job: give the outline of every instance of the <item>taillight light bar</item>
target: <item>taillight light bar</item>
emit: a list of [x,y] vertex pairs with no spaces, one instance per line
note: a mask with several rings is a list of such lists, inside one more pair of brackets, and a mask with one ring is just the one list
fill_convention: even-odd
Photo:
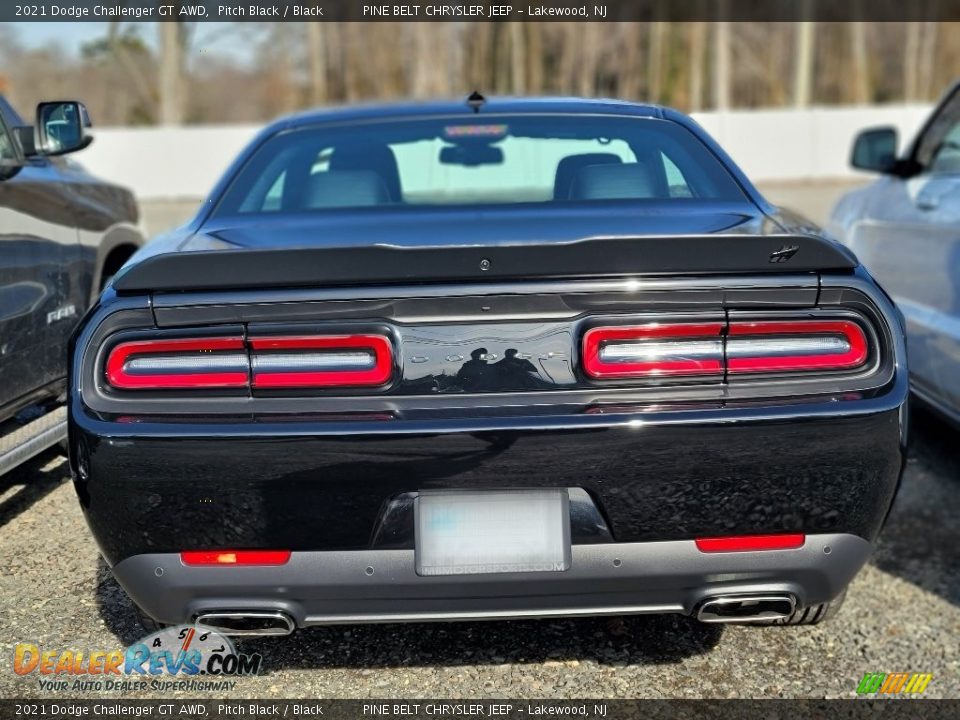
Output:
[[852,320],[827,320],[823,321],[785,320],[786,321],[730,322],[726,347],[727,371],[732,374],[818,370],[835,370],[851,369],[864,365],[868,356],[868,343],[863,329]]
[[393,369],[393,355],[391,343],[386,337],[379,335],[343,335],[339,336],[319,336],[255,338],[250,341],[253,352],[251,356],[252,382],[254,388],[364,387],[382,386],[390,379]]
[[120,390],[215,389],[248,388],[325,388],[378,387],[388,384],[393,374],[394,356],[393,345],[386,336],[374,334],[259,337],[247,340],[240,337],[215,337],[135,340],[119,343],[110,350],[105,363],[105,377],[110,386]]
[[238,337],[219,337],[133,341],[120,343],[111,350],[106,363],[106,377],[111,386],[123,390],[166,389],[238,388],[247,386],[249,377],[248,361],[243,339]]
[[821,320],[786,319],[773,321],[754,321],[736,320],[729,322],[652,323],[630,326],[604,326],[587,329],[582,341],[582,363],[584,374],[595,379],[649,378],[679,376],[708,378],[747,374],[853,370],[865,365],[869,356],[869,343],[863,327],[853,320],[841,319]]
[[653,323],[631,326],[596,327],[586,331],[583,340],[583,367],[586,374],[594,379],[672,376],[718,376],[723,374],[723,343],[721,335],[723,324],[719,322],[669,324]]

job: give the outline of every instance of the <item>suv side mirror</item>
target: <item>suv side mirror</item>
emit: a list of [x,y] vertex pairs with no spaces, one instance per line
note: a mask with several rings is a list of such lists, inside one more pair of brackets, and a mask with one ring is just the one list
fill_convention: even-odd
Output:
[[850,163],[853,168],[876,172],[887,173],[893,170],[896,164],[896,158],[898,139],[897,130],[892,127],[881,127],[861,131],[856,137],[851,154]]
[[36,135],[37,139],[36,154],[47,156],[64,155],[87,147],[94,140],[85,130],[92,125],[84,104],[74,101],[39,102],[36,113]]

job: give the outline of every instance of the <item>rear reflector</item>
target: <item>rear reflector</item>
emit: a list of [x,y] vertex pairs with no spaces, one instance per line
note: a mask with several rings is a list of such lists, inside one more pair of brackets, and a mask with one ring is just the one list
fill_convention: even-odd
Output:
[[248,364],[243,339],[238,337],[221,337],[134,341],[121,343],[112,349],[106,363],[106,376],[111,386],[121,389],[156,389],[223,388],[245,387],[248,382]]
[[723,375],[723,340],[721,336],[723,324],[719,322],[670,324],[652,323],[635,326],[596,327],[586,331],[583,340],[583,369],[589,377],[606,379],[669,376],[700,376]]
[[393,370],[393,354],[391,342],[382,335],[344,335],[339,336],[283,337],[257,338],[250,340],[253,350],[251,361],[253,386],[257,388],[363,387],[382,386],[390,380]]
[[699,551],[706,553],[763,551],[770,550],[796,549],[802,547],[805,541],[805,534],[781,534],[779,535],[753,535],[712,538],[699,538],[694,541]]
[[787,321],[730,322],[726,350],[728,372],[732,374],[816,370],[848,370],[864,365],[868,356],[867,338],[863,330],[856,322],[846,320],[811,321],[810,320]]
[[291,556],[291,551],[287,550],[213,550],[209,551],[185,551],[180,553],[182,564],[196,566],[225,565],[282,565],[287,563]]

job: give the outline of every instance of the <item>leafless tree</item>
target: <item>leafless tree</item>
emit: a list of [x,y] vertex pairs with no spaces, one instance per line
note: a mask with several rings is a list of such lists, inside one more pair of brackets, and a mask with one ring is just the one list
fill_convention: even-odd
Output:
[[868,58],[866,32],[866,23],[859,21],[850,22],[850,38],[851,60],[853,71],[853,100],[860,105],[870,102],[872,94],[869,62]]
[[810,104],[812,93],[813,70],[814,62],[814,23],[810,21],[801,21],[796,23],[796,56],[794,64],[794,105],[801,108],[806,107]]
[[[715,23],[714,40],[713,77],[713,85],[714,107],[719,110],[725,110],[729,108],[730,102],[732,76],[731,69],[731,24],[725,20]],[[725,0],[720,0],[719,5],[721,9],[721,17],[725,17]]]
[[310,73],[310,100],[312,104],[317,105],[324,103],[328,100],[326,49],[325,36],[325,24],[318,22],[308,22],[306,26],[306,35]]
[[[43,97],[78,96],[86,102],[98,124],[121,124],[261,121],[304,106],[379,98],[458,96],[477,89],[486,94],[572,94],[658,101],[684,109],[779,106],[837,102],[930,101],[941,93],[944,85],[960,76],[960,24],[924,22],[896,25],[855,20],[847,23],[727,23],[726,0],[709,0],[717,21],[624,23],[331,23],[309,25],[232,23],[209,29],[198,23],[108,23],[103,37],[84,44],[78,54],[54,43],[39,48],[21,45],[15,24],[0,28],[0,60],[7,97],[25,111]],[[156,32],[156,43],[141,35]]]
[[688,37],[689,51],[689,75],[688,108],[691,112],[701,110],[703,100],[704,62],[707,38],[707,22],[691,22],[689,29]]
[[160,105],[158,118],[161,125],[178,125],[184,122],[186,103],[186,85],[184,75],[185,29],[183,23],[170,21],[158,23],[160,56],[159,63],[160,86],[159,91]]

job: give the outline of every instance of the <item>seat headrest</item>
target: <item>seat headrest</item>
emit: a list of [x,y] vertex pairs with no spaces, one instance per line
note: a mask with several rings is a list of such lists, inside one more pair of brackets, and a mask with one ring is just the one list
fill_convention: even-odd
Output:
[[393,151],[386,145],[371,144],[366,146],[339,146],[335,148],[330,160],[329,170],[338,171],[370,171],[378,174],[383,182],[391,200],[398,202],[402,200],[402,191],[397,161]]
[[581,169],[573,180],[569,199],[582,200],[625,199],[659,199],[663,196],[658,190],[656,179],[650,167],[643,163],[626,163],[622,164],[590,165]]
[[564,157],[558,164],[555,175],[554,192],[553,196],[555,200],[564,200],[569,198],[572,183],[578,172],[585,167],[592,165],[611,164],[618,164],[622,162],[621,158],[617,155],[612,153],[585,153]]
[[391,201],[385,185],[381,177],[373,171],[355,170],[357,171],[330,171],[318,173],[310,176],[306,196],[305,208],[312,209],[339,207],[360,207],[389,204]]

